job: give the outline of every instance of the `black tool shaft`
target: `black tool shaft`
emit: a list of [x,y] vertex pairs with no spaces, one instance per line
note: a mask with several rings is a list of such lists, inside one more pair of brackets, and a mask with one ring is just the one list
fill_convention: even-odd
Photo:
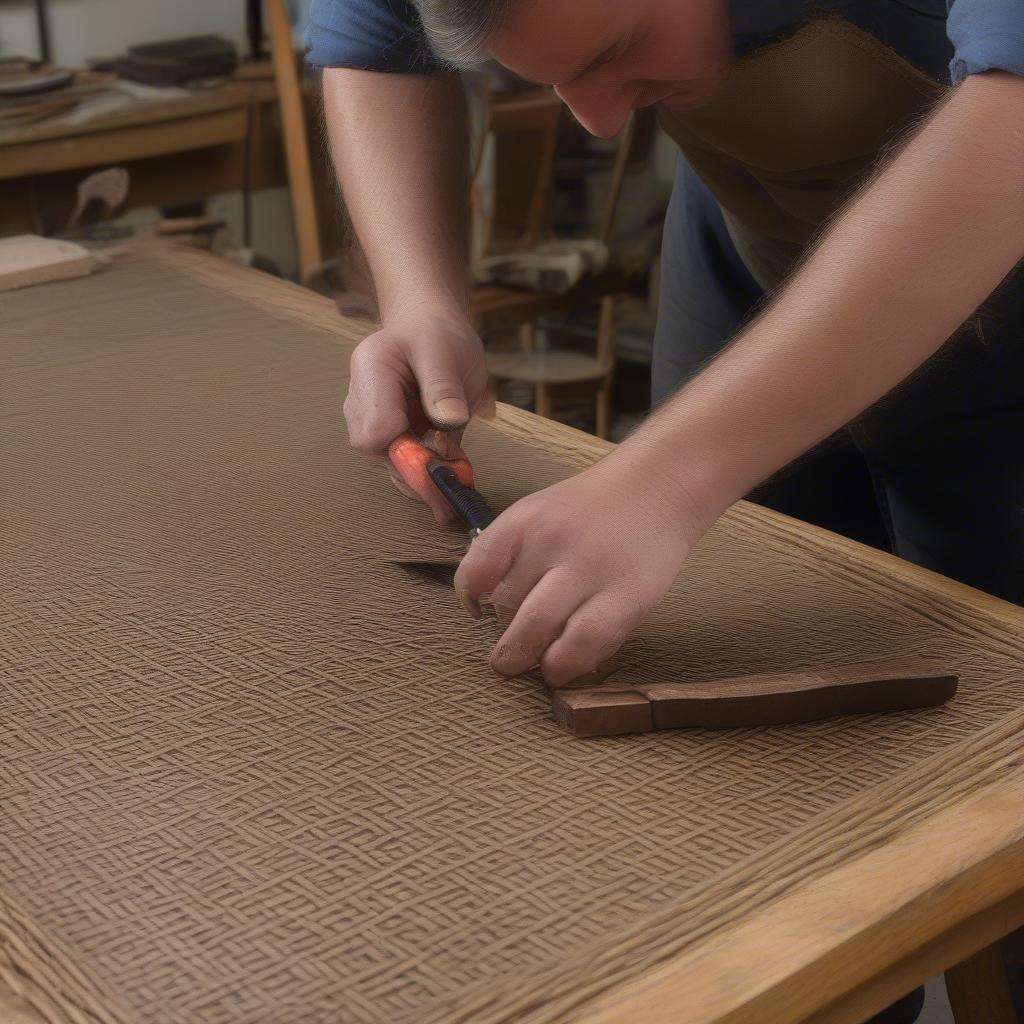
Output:
[[474,489],[463,484],[451,468],[439,462],[429,462],[427,468],[432,480],[471,531],[482,531],[498,517],[480,493]]

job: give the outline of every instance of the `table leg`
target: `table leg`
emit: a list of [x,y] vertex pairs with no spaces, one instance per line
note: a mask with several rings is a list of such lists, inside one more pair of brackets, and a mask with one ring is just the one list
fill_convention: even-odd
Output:
[[548,384],[543,382],[538,382],[535,387],[535,413],[539,416],[550,419],[552,415],[552,406],[550,390]]
[[1017,1024],[1002,954],[999,943],[984,949],[972,957],[945,972],[946,988],[956,1024]]

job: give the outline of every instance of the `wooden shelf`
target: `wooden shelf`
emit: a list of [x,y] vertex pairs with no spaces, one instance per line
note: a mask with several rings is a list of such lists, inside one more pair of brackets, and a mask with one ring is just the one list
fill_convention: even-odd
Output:
[[142,102],[126,109],[98,116],[80,124],[70,124],[63,118],[0,133],[0,180],[126,161],[238,142],[246,138],[247,109],[251,101],[252,86],[229,84],[177,99],[150,103]]

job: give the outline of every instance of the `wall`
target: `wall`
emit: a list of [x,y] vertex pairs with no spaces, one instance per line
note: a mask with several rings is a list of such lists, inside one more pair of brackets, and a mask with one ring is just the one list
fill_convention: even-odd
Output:
[[[249,52],[245,21],[245,0],[48,0],[51,42],[55,62],[69,66],[81,66],[90,58],[115,56],[134,44],[195,34],[214,33],[233,41],[242,56]],[[284,188],[257,189],[252,200],[252,238],[254,250],[276,262],[286,276],[295,276],[297,266],[288,193]],[[29,0],[0,0],[0,56],[22,55],[34,58],[39,54],[34,4]],[[222,243],[231,249],[242,245],[242,197],[238,191],[212,196],[207,211],[228,221]],[[139,227],[150,226],[161,216],[155,208],[134,206],[129,199],[130,211],[125,220]],[[295,22],[300,20],[308,0],[289,0]]]
[[[230,39],[243,53],[247,51],[244,0],[49,0],[51,37],[54,59],[60,63],[79,67],[89,58],[114,56],[133,44],[202,33],[216,33]],[[39,56],[34,5],[26,0],[3,0],[0,4],[0,55]]]

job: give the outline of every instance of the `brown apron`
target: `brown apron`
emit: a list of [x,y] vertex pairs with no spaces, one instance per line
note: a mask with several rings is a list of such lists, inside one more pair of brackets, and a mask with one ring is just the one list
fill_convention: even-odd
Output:
[[871,35],[836,15],[812,21],[787,40],[760,48],[736,63],[715,101],[694,111],[677,113],[661,108],[662,125],[722,207],[731,237],[748,269],[764,289],[775,287],[791,267],[806,241],[867,176],[881,151],[932,107],[945,89]]

